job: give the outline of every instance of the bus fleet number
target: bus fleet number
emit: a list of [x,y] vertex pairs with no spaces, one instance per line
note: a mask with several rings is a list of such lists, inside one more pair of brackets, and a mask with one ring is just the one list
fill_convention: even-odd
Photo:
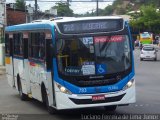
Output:
[[79,93],[86,93],[87,91],[87,89],[85,88],[79,88]]

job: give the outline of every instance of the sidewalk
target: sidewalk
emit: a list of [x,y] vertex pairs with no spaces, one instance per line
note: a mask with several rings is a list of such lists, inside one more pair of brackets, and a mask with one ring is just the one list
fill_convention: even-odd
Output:
[[6,73],[6,71],[5,66],[1,66],[0,64],[0,75],[2,75]]

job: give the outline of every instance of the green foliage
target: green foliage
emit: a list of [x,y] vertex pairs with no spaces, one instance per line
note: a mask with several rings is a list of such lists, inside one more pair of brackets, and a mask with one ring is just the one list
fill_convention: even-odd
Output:
[[156,7],[152,5],[147,5],[149,6],[142,6],[140,10],[141,10],[141,13],[136,16],[136,15],[135,13],[136,18],[135,16],[134,19],[130,21],[130,25],[134,28],[141,29],[139,30],[146,31],[150,31],[156,33],[160,31],[160,27],[159,29],[160,23],[160,12],[156,10]]
[[57,9],[57,16],[64,17],[62,16],[72,17],[73,15],[73,10],[69,8],[68,4],[66,3],[60,2],[55,4],[57,5],[53,7]]
[[16,0],[15,7],[16,5],[16,9],[25,10],[25,6],[26,4],[24,0]]
[[115,7],[116,7],[122,4],[123,2],[123,0],[116,0],[114,1],[112,6]]
[[115,12],[119,15],[122,15],[126,13],[126,9],[122,7],[118,7],[117,10],[117,12]]
[[102,14],[107,15],[111,15],[112,14],[114,9],[113,9],[112,5],[110,5],[106,7],[105,6],[104,13]]

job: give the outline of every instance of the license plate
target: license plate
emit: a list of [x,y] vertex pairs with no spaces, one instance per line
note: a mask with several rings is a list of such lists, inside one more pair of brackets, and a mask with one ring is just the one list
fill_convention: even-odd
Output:
[[150,56],[145,56],[148,58],[150,58]]
[[103,95],[98,95],[96,96],[92,96],[92,101],[94,101],[105,100],[105,96]]

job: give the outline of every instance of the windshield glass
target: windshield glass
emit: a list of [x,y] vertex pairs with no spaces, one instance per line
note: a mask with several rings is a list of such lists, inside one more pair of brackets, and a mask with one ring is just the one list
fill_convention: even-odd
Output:
[[113,36],[107,36],[87,37],[79,38],[61,39],[57,40],[57,49],[58,55],[57,53],[58,68],[59,72],[65,75],[69,75],[73,76],[74,75],[78,76],[89,75],[99,75],[110,74],[120,72],[122,72],[128,69],[131,65],[131,58],[130,51],[129,40],[127,35],[115,35]]
[[154,51],[154,47],[144,47],[143,50],[148,51]]

